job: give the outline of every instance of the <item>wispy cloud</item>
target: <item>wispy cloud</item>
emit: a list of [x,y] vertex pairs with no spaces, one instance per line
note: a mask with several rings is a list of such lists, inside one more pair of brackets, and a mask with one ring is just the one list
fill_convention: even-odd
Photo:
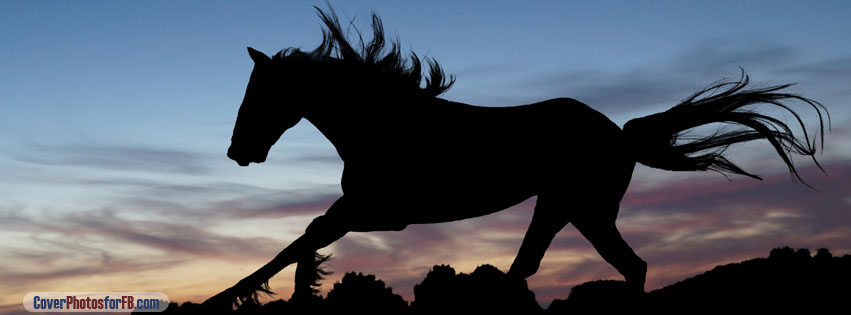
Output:
[[[612,115],[622,115],[645,110],[663,105],[672,106],[692,93],[721,78],[738,79],[740,65],[747,71],[758,73],[752,79],[757,86],[762,82],[776,84],[806,81],[807,86],[847,92],[848,88],[841,83],[851,76],[851,62],[847,59],[810,60],[805,58],[800,48],[771,41],[741,43],[733,41],[716,40],[699,43],[684,53],[659,63],[639,65],[634,68],[617,71],[603,71],[591,69],[579,69],[560,72],[543,73],[525,79],[518,88],[508,89],[514,93],[519,89],[525,94],[547,97],[571,97],[586,103],[602,112]],[[791,82],[776,81],[778,77]],[[807,94],[816,99],[824,98]]]
[[13,267],[2,272],[4,280],[13,281],[58,281],[62,279],[96,273],[138,272],[152,268],[165,268],[191,260],[253,261],[271,256],[281,249],[281,241],[272,238],[231,236],[216,233],[188,223],[169,222],[126,218],[111,210],[95,210],[86,212],[55,216],[42,215],[37,218],[7,211],[3,212],[1,226],[4,232],[14,232],[25,235],[26,239],[7,242],[0,251],[0,256]]
[[702,77],[716,74],[720,71],[735,71],[738,67],[763,69],[771,71],[776,71],[794,63],[801,62],[802,55],[799,49],[789,45],[766,41],[751,41],[746,44],[737,41],[721,40],[713,40],[700,43],[681,56],[672,60],[668,66],[671,70],[685,72]]
[[[231,237],[209,232],[191,225],[119,218],[112,211],[94,211],[86,213],[75,213],[74,215],[52,219],[39,219],[39,221],[50,221],[51,223],[30,222],[30,226],[26,230],[46,235],[60,235],[64,237],[76,239],[84,243],[88,241],[95,243],[106,240],[127,246],[136,245],[159,251],[163,254],[174,255],[174,254],[237,260],[247,257],[267,255],[279,247],[280,243],[272,239]],[[104,257],[108,256],[108,251],[99,251]],[[65,249],[76,249],[65,246]]]
[[[847,80],[851,74],[851,58],[839,58],[835,59],[823,60],[814,61],[807,63],[789,65],[781,69],[781,73],[791,75],[805,75],[808,79],[812,79],[821,81],[836,80]],[[833,81],[831,85],[842,85]]]
[[317,216],[323,213],[341,196],[339,193],[310,190],[306,191],[283,191],[261,194],[254,194],[247,196],[214,203],[211,203],[209,208],[204,210],[204,214],[222,218],[243,219],[266,218],[276,218],[292,216],[313,215]]
[[169,149],[161,149],[138,146],[83,143],[68,144],[52,145],[32,144],[26,153],[16,153],[13,157],[16,161],[45,165],[83,167],[107,170],[130,171],[138,171],[158,173],[199,175],[209,173],[210,169],[203,163],[203,154]]

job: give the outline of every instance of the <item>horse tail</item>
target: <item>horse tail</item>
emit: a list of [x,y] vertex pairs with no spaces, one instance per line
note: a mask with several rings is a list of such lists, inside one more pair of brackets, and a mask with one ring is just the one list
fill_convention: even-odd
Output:
[[[771,144],[788,168],[793,178],[811,188],[799,175],[793,163],[791,153],[810,156],[819,169],[824,170],[815,158],[817,143],[823,147],[825,117],[830,125],[830,118],[826,108],[818,102],[798,95],[778,92],[792,84],[755,89],[745,89],[749,82],[749,76],[742,69],[742,77],[737,81],[719,81],[689,97],[667,111],[631,120],[625,124],[623,130],[631,151],[636,161],[650,167],[674,171],[715,171],[725,175],[730,172],[762,180],[759,176],[747,172],[726,158],[723,153],[730,145],[764,138]],[[800,101],[814,108],[818,118],[817,133],[811,138],[800,115],[785,104],[789,101]],[[756,112],[751,108],[757,104],[773,105],[783,111],[790,113],[802,130],[800,136],[795,136],[787,123],[777,118]],[[689,129],[713,123],[724,124],[709,136],[689,136]]]

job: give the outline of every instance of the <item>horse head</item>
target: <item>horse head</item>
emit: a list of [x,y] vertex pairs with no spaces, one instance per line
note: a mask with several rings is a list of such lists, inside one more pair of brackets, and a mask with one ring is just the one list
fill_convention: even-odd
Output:
[[282,89],[300,90],[294,85],[298,82],[287,75],[287,63],[274,60],[261,52],[249,47],[248,52],[255,64],[246,89],[245,95],[239,110],[227,156],[242,166],[248,166],[250,162],[260,163],[264,162],[270,149],[286,130],[296,125],[303,118],[302,102],[293,102],[291,97],[286,99],[286,93],[282,93]]

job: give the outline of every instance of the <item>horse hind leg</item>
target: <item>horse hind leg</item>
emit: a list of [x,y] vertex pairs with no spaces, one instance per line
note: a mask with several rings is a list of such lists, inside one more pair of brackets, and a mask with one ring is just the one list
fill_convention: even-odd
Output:
[[617,211],[617,204],[612,207],[597,213],[608,214],[614,213],[614,215],[592,215],[574,219],[572,222],[582,235],[591,242],[594,247],[604,260],[610,264],[624,276],[625,280],[630,287],[643,292],[647,268],[646,262],[640,258],[626,242],[617,229],[615,222]]
[[550,203],[549,196],[539,196],[537,201],[532,220],[529,226],[517,255],[508,272],[509,276],[519,279],[524,279],[536,273],[540,266],[540,263],[552,241],[559,231],[563,229],[569,222],[565,211],[556,205]]

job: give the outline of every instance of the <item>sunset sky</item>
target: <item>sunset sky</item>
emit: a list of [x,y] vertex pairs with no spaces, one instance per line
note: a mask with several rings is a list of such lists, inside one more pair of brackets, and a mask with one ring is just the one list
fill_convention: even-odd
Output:
[[[30,291],[154,291],[166,293],[173,301],[201,301],[238,281],[273,257],[342,194],[338,183],[343,165],[330,143],[305,120],[286,133],[273,148],[266,163],[243,168],[225,156],[236,116],[253,64],[246,52],[247,45],[270,54],[291,46],[311,50],[321,41],[321,23],[313,6],[327,7],[323,1],[4,1],[0,3],[0,263],[0,313],[22,313],[21,298]],[[665,110],[692,93],[722,78],[737,79],[743,67],[756,87],[798,82],[788,90],[822,102],[832,114],[832,128],[818,157],[828,174],[821,173],[809,159],[796,159],[803,178],[818,191],[794,183],[781,160],[765,141],[732,147],[728,157],[764,180],[710,173],[674,173],[638,166],[620,211],[618,225],[628,242],[649,264],[646,290],[654,290],[723,264],[766,255],[775,247],[829,248],[836,256],[851,253],[851,38],[851,1],[707,1],[700,3],[677,1],[477,1],[332,1],[339,16],[368,31],[371,11],[381,15],[388,35],[400,37],[403,49],[437,59],[458,81],[443,98],[483,106],[520,105],[557,97],[572,97],[594,107],[622,126],[627,120]],[[334,254],[324,293],[349,270],[374,274],[411,302],[414,287],[434,265],[448,264],[463,273],[487,262],[507,272],[531,218],[534,199],[517,206],[493,215],[446,224],[411,226],[402,232],[352,233],[320,252]],[[529,284],[542,304],[567,296],[572,286],[595,279],[622,279],[570,225],[559,234]],[[290,298],[294,267],[289,267],[270,282],[280,297]],[[798,108],[810,124],[815,113],[803,105]]]

